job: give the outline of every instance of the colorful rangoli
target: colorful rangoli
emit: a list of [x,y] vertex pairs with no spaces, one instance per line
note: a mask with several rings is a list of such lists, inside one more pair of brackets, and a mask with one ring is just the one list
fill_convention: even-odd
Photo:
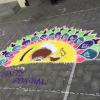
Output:
[[70,28],[64,26],[60,28],[59,27],[55,27],[55,28],[49,30],[47,29],[44,30],[39,32],[36,32],[32,34],[22,38],[21,40],[17,40],[16,43],[11,43],[9,47],[5,48],[7,49],[2,51],[0,53],[0,66],[8,67],[22,64],[37,63],[81,63],[87,60],[92,60],[96,59],[99,54],[100,50],[100,38],[97,38],[93,31],[82,31],[82,29],[76,29],[72,27]]

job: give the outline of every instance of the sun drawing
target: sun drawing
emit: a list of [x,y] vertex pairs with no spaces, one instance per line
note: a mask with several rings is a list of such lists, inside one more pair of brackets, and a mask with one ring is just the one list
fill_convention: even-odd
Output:
[[24,64],[37,63],[81,63],[87,60],[93,60],[97,58],[99,54],[100,50],[100,38],[97,38],[93,31],[84,31],[81,29],[77,29],[72,27],[70,28],[69,28],[65,26],[61,27],[56,27],[52,29],[46,29],[42,31],[33,33],[33,34],[22,37],[22,39],[18,40],[14,43],[11,43],[9,47],[5,48],[7,49],[0,52],[0,65],[6,67],[7,67]]

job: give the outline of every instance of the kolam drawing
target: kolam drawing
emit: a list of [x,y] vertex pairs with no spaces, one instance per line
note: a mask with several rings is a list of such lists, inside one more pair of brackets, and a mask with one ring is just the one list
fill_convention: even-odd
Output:
[[100,38],[96,36],[98,34],[96,34],[91,30],[87,30],[77,29],[73,27],[69,28],[65,26],[61,27],[55,27],[51,29],[45,29],[41,31],[37,32],[35,32],[32,34],[26,35],[26,36],[21,38],[21,39],[16,40],[15,44],[13,41],[5,50],[0,51],[0,66],[7,67],[19,65],[23,64],[38,63],[76,63],[81,63],[90,60],[95,60],[98,56],[100,52]]

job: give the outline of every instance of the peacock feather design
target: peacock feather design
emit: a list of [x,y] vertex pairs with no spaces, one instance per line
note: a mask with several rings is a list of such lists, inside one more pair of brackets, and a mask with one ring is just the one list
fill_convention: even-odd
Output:
[[0,66],[8,67],[22,64],[37,63],[81,63],[86,61],[87,60],[93,60],[97,58],[99,54],[100,50],[100,38],[96,37],[96,33],[95,35],[92,30],[87,30],[83,31],[82,29],[77,29],[73,27],[69,28],[65,26],[61,27],[55,27],[51,29],[46,29],[42,31],[38,32],[34,32],[33,34],[27,35],[21,39],[16,41],[15,43],[13,42],[11,43],[9,47],[8,47],[4,50],[0,52]]

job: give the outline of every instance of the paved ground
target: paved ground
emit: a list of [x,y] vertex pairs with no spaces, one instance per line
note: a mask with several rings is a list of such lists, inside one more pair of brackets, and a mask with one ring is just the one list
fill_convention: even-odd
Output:
[[[15,77],[8,78],[4,77],[4,78],[0,77],[0,100],[100,100],[100,61],[98,60],[94,60],[96,61],[81,63],[83,64],[36,64],[22,65],[18,67],[22,67],[25,66],[27,71],[24,75],[25,76],[34,76],[39,77],[45,80],[46,84],[42,85],[38,85],[32,84],[33,85],[27,84],[16,84],[11,81]],[[1,50],[6,48],[11,42],[21,38],[21,37],[26,35],[27,34],[31,34],[32,32],[46,28],[50,28],[56,26],[61,26],[66,25],[70,27],[71,26],[75,26],[76,28],[80,28],[84,29],[93,30],[100,36],[100,1],[98,0],[82,0],[84,1],[76,0],[69,0],[63,1],[56,5],[50,5],[48,1],[41,0],[43,1],[36,0],[38,1],[34,4],[30,4],[33,6],[23,9],[17,14],[16,15],[1,21],[0,25],[0,29],[1,31],[5,31],[5,35],[0,37],[0,48]],[[1,67],[1,72],[2,74],[3,70]]]

